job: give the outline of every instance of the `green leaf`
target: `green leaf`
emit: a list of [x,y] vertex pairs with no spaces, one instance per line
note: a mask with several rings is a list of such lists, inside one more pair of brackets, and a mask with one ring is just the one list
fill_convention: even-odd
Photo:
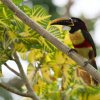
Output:
[[19,32],[20,33],[24,31],[25,25],[18,17],[14,16],[15,27],[18,33]]
[[28,67],[27,68],[27,74],[29,74],[34,71],[35,71],[35,68],[32,63],[29,63]]
[[61,29],[61,27],[53,26],[49,26],[48,24],[47,30],[56,37],[60,39],[63,39],[63,35]]
[[55,60],[56,64],[64,64],[66,60],[64,57],[62,52],[56,52],[55,56]]
[[22,3],[24,1],[22,0],[11,0],[17,5],[18,5]]
[[25,44],[21,42],[19,43],[15,43],[14,46],[15,50],[19,52],[26,52],[27,50],[27,48]]
[[8,60],[10,60],[11,52],[10,50],[0,50],[0,66]]
[[55,46],[48,41],[44,38],[40,36],[39,39],[40,42],[39,42],[43,48],[45,50],[51,52],[56,49]]
[[46,9],[39,5],[35,5],[32,10],[32,13],[31,18],[36,21],[45,28],[46,28],[48,23],[49,23],[50,19],[51,16],[49,15]]
[[31,63],[36,61],[37,60],[41,59],[41,58],[43,55],[41,51],[42,50],[36,49],[32,49],[28,55],[28,61]]

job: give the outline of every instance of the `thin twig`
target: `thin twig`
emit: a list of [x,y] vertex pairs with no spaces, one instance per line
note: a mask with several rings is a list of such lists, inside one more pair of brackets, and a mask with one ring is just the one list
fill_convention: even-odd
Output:
[[11,71],[18,76],[21,77],[21,76],[18,72],[13,69],[6,63],[3,64]]
[[39,62],[40,62],[38,65],[38,67],[36,67],[35,72],[34,71],[32,79],[34,82],[34,79],[36,75],[39,70],[40,68],[41,70],[41,66],[43,63],[46,55],[47,54],[43,53],[43,56]]
[[0,87],[2,87],[7,90],[18,95],[27,97],[31,97],[32,96],[28,93],[23,93],[16,89],[10,86],[5,83],[0,83]]
[[14,54],[15,61],[18,66],[18,68],[22,77],[23,82],[24,81],[28,91],[31,95],[31,98],[34,100],[39,100],[39,99],[34,92],[30,84],[28,79],[25,74],[23,68],[21,64],[18,56],[16,52]]

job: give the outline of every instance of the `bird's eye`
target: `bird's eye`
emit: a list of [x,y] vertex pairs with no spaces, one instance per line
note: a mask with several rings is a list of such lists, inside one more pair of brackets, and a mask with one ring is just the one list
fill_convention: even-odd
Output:
[[71,18],[69,18],[72,23],[73,23],[73,19]]

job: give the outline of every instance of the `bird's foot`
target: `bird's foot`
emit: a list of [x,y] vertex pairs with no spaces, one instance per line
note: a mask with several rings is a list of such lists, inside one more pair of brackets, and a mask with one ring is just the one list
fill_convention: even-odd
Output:
[[84,66],[82,67],[84,67],[91,63],[91,60],[86,61],[84,62]]
[[71,49],[68,51],[68,55],[69,54],[74,51],[74,52],[78,53],[77,50],[73,49]]

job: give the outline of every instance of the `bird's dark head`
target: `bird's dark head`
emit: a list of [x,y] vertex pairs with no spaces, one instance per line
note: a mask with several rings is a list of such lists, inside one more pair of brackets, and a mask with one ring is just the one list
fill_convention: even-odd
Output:
[[87,30],[85,23],[80,19],[78,18],[72,17],[70,18],[60,18],[56,19],[51,22],[51,25],[63,25],[71,27],[71,30],[69,31],[73,32],[76,31],[80,29],[83,30]]

